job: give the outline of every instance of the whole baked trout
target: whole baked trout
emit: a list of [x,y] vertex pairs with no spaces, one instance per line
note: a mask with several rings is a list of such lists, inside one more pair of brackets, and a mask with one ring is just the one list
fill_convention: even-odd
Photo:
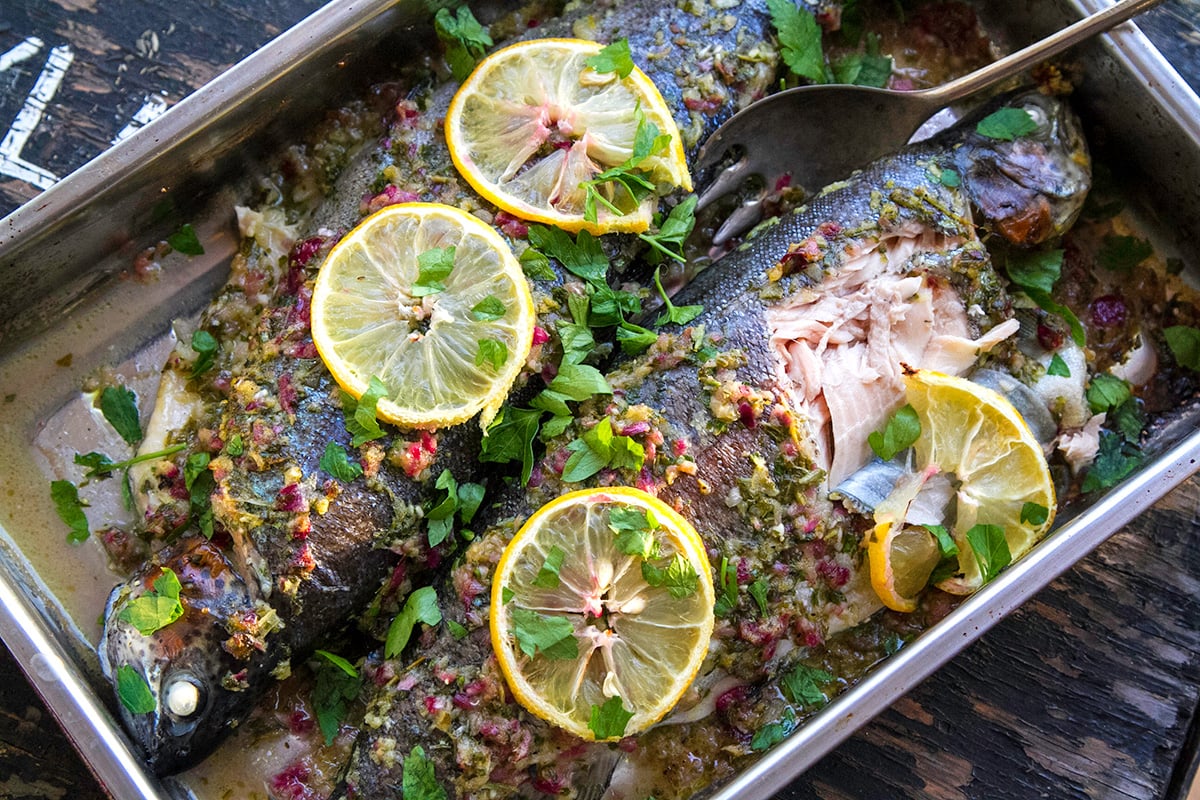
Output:
[[[390,430],[385,438],[351,448],[340,391],[315,352],[308,325],[312,283],[325,253],[363,216],[391,203],[420,200],[454,204],[496,224],[511,239],[525,236],[524,224],[491,208],[454,172],[443,137],[441,123],[456,86],[439,64],[405,76],[402,91],[390,86],[384,135],[368,133],[372,108],[331,120],[326,140],[288,152],[281,180],[261,210],[238,209],[244,243],[227,286],[200,323],[221,344],[215,366],[196,378],[198,353],[183,343],[167,368],[147,449],[180,442],[188,447],[176,457],[146,466],[134,475],[148,533],[170,540],[111,595],[100,650],[103,669],[116,686],[131,679],[148,685],[155,707],[147,712],[118,703],[123,719],[156,773],[173,773],[202,759],[253,710],[265,687],[364,612],[384,622],[419,576],[443,562],[454,541],[432,546],[426,516],[444,494],[437,481],[447,472],[459,483],[486,479],[479,461],[481,431],[472,423],[432,432]],[[608,41],[626,36],[636,59],[659,85],[681,126],[690,153],[703,135],[773,84],[776,60],[765,4],[749,1],[710,15],[704,3],[593,3],[525,33],[527,15],[497,21],[496,29],[520,29],[525,36],[572,35]],[[532,281],[540,323],[523,382],[536,383],[561,350],[555,323],[583,284],[559,268],[555,280]],[[137,624],[130,608],[157,600],[167,569],[179,579],[182,616],[158,628]],[[364,473],[352,481],[337,481],[320,462],[330,442],[344,447]],[[630,237],[619,237],[605,247],[631,259]]]
[[[584,787],[607,784],[609,798],[684,797],[733,775],[753,753],[782,738],[826,697],[855,681],[879,654],[846,635],[878,610],[860,544],[871,521],[830,498],[828,473],[861,467],[868,422],[846,425],[836,393],[879,395],[859,401],[864,414],[888,413],[903,401],[893,375],[902,365],[965,374],[984,356],[994,367],[1019,368],[1003,340],[1015,330],[1010,303],[979,233],[1027,246],[1061,234],[1077,216],[1090,183],[1089,159],[1075,118],[1061,101],[1032,91],[1006,100],[1036,121],[1036,131],[1012,141],[991,140],[975,131],[983,111],[926,143],[910,147],[823,191],[812,203],[761,228],[745,245],[703,273],[674,299],[675,305],[700,304],[704,310],[687,327],[669,326],[648,351],[614,366],[607,375],[614,395],[582,404],[567,430],[549,440],[526,489],[515,489],[488,514],[496,522],[474,541],[437,589],[445,624],[426,629],[409,658],[369,659],[367,716],[337,797],[396,797],[408,770],[430,768],[450,797],[573,796]],[[601,469],[584,486],[633,485],[656,494],[690,520],[705,541],[715,573],[717,621],[707,661],[686,696],[661,724],[612,746],[583,741],[530,714],[514,700],[493,654],[487,618],[492,576],[506,544],[533,510],[579,485],[563,482],[564,465],[588,432],[606,421],[614,435],[634,439],[646,454],[641,468]],[[590,652],[590,640],[577,635],[580,653]]]

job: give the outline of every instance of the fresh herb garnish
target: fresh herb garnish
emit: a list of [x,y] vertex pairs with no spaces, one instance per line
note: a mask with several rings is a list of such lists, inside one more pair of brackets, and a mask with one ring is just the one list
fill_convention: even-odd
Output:
[[476,321],[494,321],[503,317],[506,312],[506,308],[503,302],[493,295],[489,295],[474,305],[471,310],[472,319]]
[[191,339],[191,346],[197,357],[192,367],[191,377],[195,378],[209,370],[213,365],[218,348],[218,343],[215,337],[207,331],[199,329],[193,332]]
[[525,274],[530,280],[554,281],[557,277],[546,255],[531,245],[523,251],[518,258]]
[[163,628],[183,616],[184,610],[180,600],[181,584],[175,572],[169,568],[163,568],[159,576],[155,579],[152,588],[130,601],[120,613],[118,619],[130,623],[144,636],[148,636]]
[[173,250],[189,256],[202,255],[205,251],[199,240],[197,235],[191,224],[185,223],[174,233],[168,236],[167,243]]
[[338,480],[345,482],[351,482],[363,474],[363,470],[359,462],[350,460],[344,447],[336,442],[327,442],[326,448],[319,462],[319,468]]
[[215,480],[209,468],[210,458],[209,453],[192,453],[187,458],[184,468],[185,487],[189,493],[190,512],[197,525],[206,538],[211,538],[213,534],[213,514],[211,506],[211,496],[215,488]]
[[[638,108],[638,120],[632,154],[623,164],[606,170],[595,177],[581,184],[585,191],[584,218],[590,222],[597,222],[597,204],[602,205],[618,216],[632,211],[642,200],[655,192],[655,185],[640,172],[639,167],[646,159],[665,150],[670,144],[670,134],[661,134],[655,124],[647,120]],[[633,204],[633,208],[626,210],[620,208],[599,190],[607,184],[614,184],[624,188]]]
[[1097,254],[1097,262],[1104,268],[1111,271],[1128,274],[1143,261],[1154,253],[1153,246],[1146,240],[1131,236],[1114,235],[1110,234],[1104,237],[1102,246]]
[[363,680],[357,670],[346,659],[324,650],[317,650],[314,654],[320,657],[315,672],[315,681],[311,697],[318,723],[326,745],[332,744],[340,729],[341,724],[347,717],[348,705],[358,697]]
[[966,538],[976,557],[984,583],[990,582],[1005,566],[1011,563],[1012,557],[1002,526],[988,524],[976,524],[966,532]]
[[1072,333],[1072,338],[1078,346],[1083,347],[1086,342],[1086,335],[1082,325],[1071,309],[1053,299],[1052,290],[1055,283],[1060,277],[1063,260],[1063,250],[1050,250],[1048,251],[1035,251],[1017,255],[1010,255],[1006,262],[1006,270],[1011,281],[1021,289],[1043,310],[1061,316],[1067,323]]
[[106,455],[96,452],[90,452],[86,454],[75,454],[74,463],[89,468],[85,474],[85,479],[104,477],[112,472],[125,469],[139,463],[166,458],[185,449],[186,445],[177,443],[162,450],[141,454],[119,462],[112,462]]
[[1046,369],[1047,375],[1062,377],[1070,377],[1070,369],[1060,355],[1056,353],[1052,357]]
[[748,592],[754,600],[759,609],[761,615],[765,617],[768,612],[768,604],[767,599],[769,587],[769,583],[766,578],[760,577],[748,585]]
[[1192,370],[1200,371],[1200,329],[1189,326],[1178,325],[1164,328],[1163,333],[1172,355],[1178,364]]
[[446,619],[445,622],[448,630],[456,640],[460,640],[470,633],[467,628],[453,619]]
[[[241,434],[235,434],[226,442],[224,450],[227,455],[235,457],[243,455],[244,451],[244,444]],[[181,450],[183,445],[179,445]]]
[[796,713],[792,707],[788,706],[784,711],[783,716],[780,721],[770,723],[764,726],[755,733],[751,740],[751,749],[756,752],[766,750],[782,741],[795,730],[797,723]]
[[980,120],[976,126],[976,132],[985,137],[998,140],[1011,141],[1034,132],[1038,127],[1036,122],[1027,110],[1018,108],[1007,107],[999,109]]
[[443,282],[451,273],[453,269],[456,249],[454,245],[443,248],[433,248],[417,255],[418,269],[418,276],[411,289],[412,297],[421,297],[446,291],[446,287]]
[[923,525],[934,537],[938,545],[941,558],[946,558],[958,555],[959,549],[952,536],[944,526],[940,525]]
[[686,261],[682,246],[695,227],[695,211],[698,200],[697,195],[689,195],[685,200],[675,206],[661,223],[657,232],[639,234],[639,238],[653,247],[653,255],[659,257],[664,256],[682,263]]
[[575,239],[561,229],[531,224],[528,228],[528,236],[530,244],[546,255],[557,260],[567,271],[593,284],[600,284],[605,282],[609,265],[599,240],[586,230],[580,231]]
[[655,323],[658,327],[668,322],[683,325],[689,323],[703,312],[703,305],[675,306],[667,295],[662,285],[660,273],[660,269],[656,268],[654,275],[654,284],[664,304],[665,312],[658,317]]
[[577,364],[581,363],[591,354],[595,347],[595,339],[589,327],[573,322],[560,321],[556,324],[563,352],[562,363],[571,364]]
[[68,542],[75,544],[81,543],[89,537],[88,521],[83,511],[85,504],[79,497],[76,486],[68,480],[56,480],[51,482],[50,493],[58,516],[70,529],[68,536]]
[[448,795],[437,779],[433,763],[426,755],[422,747],[417,744],[404,759],[400,797],[406,800],[447,800]]
[[727,557],[722,557],[720,568],[717,573],[716,598],[714,605],[714,615],[721,617],[729,616],[736,608],[738,603],[738,587],[736,566],[730,563]]
[[388,389],[377,376],[371,376],[367,390],[360,398],[356,399],[346,391],[340,391],[345,425],[352,436],[351,446],[358,447],[366,442],[381,438],[385,435],[376,417],[378,400],[388,395]]
[[1138,399],[1131,397],[1108,413],[1107,421],[1111,423],[1112,427],[1122,435],[1129,444],[1138,445],[1146,420]]
[[597,73],[615,73],[622,79],[628,77],[634,67],[629,44],[626,38],[621,38],[602,48],[600,52],[586,60],[585,64]]
[[827,703],[828,699],[820,685],[834,681],[834,676],[826,671],[808,666],[802,663],[797,663],[781,680],[780,687],[786,697],[789,701],[798,705],[809,706],[819,706]]
[[503,341],[493,338],[483,338],[478,341],[478,348],[475,358],[475,366],[482,366],[489,363],[493,370],[498,370],[506,363],[509,354],[507,346]]
[[633,712],[628,711],[624,708],[622,699],[618,696],[608,697],[602,706],[592,705],[588,727],[593,733],[597,741],[603,741],[608,739],[623,736],[630,719],[634,716]]
[[828,83],[824,53],[822,47],[822,31],[814,15],[790,0],[766,0],[772,21],[778,33],[781,57],[792,73],[815,83]]
[[541,567],[532,582],[534,586],[549,589],[557,588],[560,584],[560,572],[566,553],[561,547],[553,545],[547,554]]
[[850,53],[840,58],[832,64],[834,81],[839,83],[882,88],[886,85],[891,75],[893,67],[892,57],[880,55],[879,37],[876,33],[867,34],[865,52]]
[[528,483],[531,475],[533,463],[533,441],[538,432],[541,410],[516,408],[511,406],[504,406],[488,429],[483,439],[479,458],[480,462],[505,463],[518,460],[522,463],[521,480],[523,485]]
[[633,356],[641,354],[657,341],[658,334],[640,326],[623,321],[616,331],[616,339],[623,352],[627,355]]
[[673,598],[679,599],[690,596],[696,592],[699,576],[691,562],[680,553],[676,553],[666,568],[656,566],[650,561],[643,561],[641,567],[643,578],[651,587],[658,588],[666,587]]
[[100,409],[104,417],[128,445],[136,446],[142,439],[136,396],[131,390],[122,386],[107,386],[102,390],[99,400]]
[[1121,406],[1132,397],[1132,391],[1130,385],[1124,380],[1106,373],[1101,373],[1094,376],[1087,387],[1086,398],[1093,414],[1099,414]]
[[1049,517],[1049,509],[1043,505],[1031,502],[1025,502],[1020,512],[1020,522],[1024,524],[1029,524],[1036,527],[1044,524]]
[[1104,430],[1100,431],[1100,443],[1096,457],[1086,474],[1081,489],[1084,493],[1088,493],[1112,487],[1131,474],[1143,463],[1144,456],[1136,447],[1125,441],[1121,435]]
[[572,623],[566,618],[546,615],[528,609],[517,607],[512,610],[510,615],[514,637],[521,651],[531,658],[540,653],[547,658],[561,660],[578,658],[578,642],[574,634]]
[[644,446],[630,437],[613,433],[611,419],[605,416],[598,424],[568,445],[571,454],[563,468],[562,479],[567,482],[578,482],[592,476],[604,468],[640,470],[645,460]]
[[430,585],[415,590],[408,597],[402,610],[393,620],[389,627],[385,643],[385,657],[394,658],[400,655],[410,640],[412,632],[418,621],[430,626],[438,624],[443,618],[437,600],[436,590]]
[[435,32],[444,45],[446,61],[455,79],[460,82],[465,80],[493,43],[488,30],[478,22],[468,7],[464,5],[453,12],[446,8],[439,9],[434,19]]
[[608,524],[615,534],[615,545],[619,551],[627,555],[638,556],[644,559],[658,558],[659,547],[652,531],[658,527],[658,521],[654,517],[653,512],[634,507],[612,506],[609,511]]
[[120,702],[131,714],[137,715],[150,713],[156,710],[157,703],[151,690],[145,679],[131,665],[120,665],[117,670],[117,691]]
[[446,492],[445,496],[432,508],[425,515],[429,522],[427,534],[430,546],[435,547],[442,543],[451,533],[453,526],[453,518],[458,506],[458,483],[449,469],[444,469],[438,477],[435,483],[435,487]]
[[913,445],[921,433],[921,426],[917,413],[912,406],[907,404],[895,412],[882,431],[876,431],[869,434],[868,443],[873,451],[884,461],[889,461],[899,453]]
[[582,401],[597,395],[612,395],[612,389],[603,375],[597,368],[585,364],[565,363],[560,365],[558,373],[548,386],[549,390],[575,401]]

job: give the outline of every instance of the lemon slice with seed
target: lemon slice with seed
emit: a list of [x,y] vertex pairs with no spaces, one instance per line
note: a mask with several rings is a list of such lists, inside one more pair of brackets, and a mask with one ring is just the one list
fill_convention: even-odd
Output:
[[[1056,504],[1054,487],[1041,446],[1013,405],[998,393],[967,380],[930,371],[916,371],[905,376],[907,402],[916,410],[922,432],[914,444],[914,462],[919,474],[902,480],[876,512],[877,525],[868,542],[872,586],[885,604],[901,612],[916,609],[916,598],[936,565],[940,551],[928,530],[904,526],[904,515],[921,482],[920,476],[946,472],[956,487],[950,531],[958,550],[956,574],[938,583],[940,589],[957,594],[969,594],[984,584],[984,574],[967,532],[977,525],[993,525],[1003,530],[1004,539],[1013,562],[1028,552],[1052,525]],[[1042,514],[1023,514],[1024,510],[1037,508]],[[1040,522],[1029,521],[1029,516],[1042,517]]]
[[670,138],[667,146],[635,165],[662,194],[674,186],[692,190],[680,135],[666,103],[650,79],[635,67],[627,77],[593,71],[585,62],[603,48],[590,40],[543,39],[517,43],[493,53],[479,64],[453,98],[445,122],[446,137],[455,166],[474,189],[497,206],[524,219],[550,224],[572,232],[640,232],[648,229],[656,204],[656,193],[637,201],[617,180],[603,183],[596,188],[620,213],[597,203],[595,221],[587,220],[585,183],[611,167],[623,165],[631,158],[639,125],[643,120]]
[[703,541],[685,518],[652,496],[628,487],[574,491],[547,504],[530,517],[506,548],[496,569],[490,607],[490,631],[498,662],[516,698],[531,712],[586,740],[613,740],[645,730],[669,711],[692,682],[706,656],[714,621],[714,590]]
[[[440,204],[413,203],[390,206],[367,218],[336,244],[321,267],[314,288],[311,313],[312,335],[319,354],[339,385],[358,399],[367,391],[372,377],[380,378],[388,393],[377,404],[377,417],[402,426],[430,428],[462,423],[478,413],[485,428],[495,415],[529,355],[536,316],[529,287],[519,263],[500,235],[471,214]],[[442,259],[443,269],[433,277],[430,257]]]

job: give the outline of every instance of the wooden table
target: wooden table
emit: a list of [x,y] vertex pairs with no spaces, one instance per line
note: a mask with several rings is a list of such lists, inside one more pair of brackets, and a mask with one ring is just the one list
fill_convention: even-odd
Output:
[[[1190,788],[1200,730],[1196,720],[1200,681],[1200,480],[1187,482],[848,741],[780,795],[786,798],[1185,798]],[[6,0],[0,7],[0,126],[8,126],[0,142],[0,215],[8,213],[319,6],[316,0]],[[0,653],[0,798],[100,798],[104,796],[5,650]],[[1194,84],[1200,83],[1200,0],[1176,0],[1144,17],[1143,26]]]

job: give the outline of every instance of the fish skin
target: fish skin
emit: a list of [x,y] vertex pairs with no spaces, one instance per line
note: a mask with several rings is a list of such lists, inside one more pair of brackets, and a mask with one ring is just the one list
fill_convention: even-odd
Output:
[[[211,498],[217,530],[216,547],[191,530],[160,551],[110,596],[100,648],[104,672],[114,683],[117,668],[130,665],[148,680],[159,705],[149,715],[132,715],[118,702],[121,716],[156,774],[172,774],[201,760],[252,711],[264,688],[366,608],[382,614],[373,596],[386,581],[391,603],[399,602],[415,575],[438,565],[443,553],[428,546],[421,512],[434,495],[433,480],[446,468],[461,482],[489,474],[477,461],[481,432],[469,423],[436,432],[436,453],[421,453],[422,468],[410,476],[400,464],[405,448],[424,447],[428,440],[415,432],[387,437],[388,448],[367,445],[362,456],[379,470],[331,491],[317,464],[329,441],[349,446],[335,384],[316,356],[307,327],[312,280],[323,253],[364,214],[402,198],[448,203],[472,211],[491,209],[456,174],[441,135],[441,121],[455,85],[425,78],[415,82],[397,106],[398,120],[388,131],[389,146],[361,149],[327,190],[330,198],[312,211],[302,229],[334,232],[297,241],[286,261],[252,244],[249,264],[235,265],[239,283],[258,270],[276,287],[262,315],[249,321],[228,310],[244,287],[228,289],[205,316],[219,338],[251,343],[221,371],[229,386],[207,394],[221,404],[214,417],[196,422],[223,444],[240,435],[248,454],[233,457],[214,448],[210,470],[217,484]],[[665,56],[647,62],[647,71],[660,81],[677,117],[691,125],[690,147],[745,101],[761,94],[774,79],[775,49],[763,45],[754,61],[743,59],[738,40],[742,25],[704,37],[703,20],[669,3],[656,10],[654,19],[675,19],[680,35],[657,47]],[[123,607],[146,590],[165,566],[182,573],[195,553],[203,553],[224,580],[184,586],[185,617],[146,638],[119,617]],[[646,4],[597,3],[530,34],[538,38],[582,22],[602,36],[628,31],[636,59],[654,37],[643,25]],[[711,102],[690,110],[684,100],[688,77],[675,77],[673,67],[688,48],[717,46],[729,66],[704,86],[714,92]],[[183,720],[165,706],[164,677],[181,676],[197,687],[205,702]],[[167,537],[188,514],[187,501],[166,503],[151,516]],[[764,2],[748,0],[743,10],[756,42],[764,42],[769,24]],[[269,615],[273,626],[246,639],[237,619]],[[574,281],[560,271],[558,279],[533,287],[545,299]],[[394,178],[381,194],[361,200],[363,188],[385,173]],[[559,306],[551,302],[538,321],[553,336]],[[165,467],[179,473],[187,454],[213,449],[190,440],[188,450]],[[191,614],[202,607],[219,613]]]
[[[846,249],[915,223],[967,239],[935,267],[986,286],[986,318],[999,319],[1012,312],[971,223],[972,186],[946,187],[929,170],[939,163],[970,176],[974,152],[1002,168],[1004,147],[978,138],[973,125],[983,111],[936,139],[880,161],[820,194],[811,204],[760,230],[748,243],[706,271],[675,298],[676,304],[703,303],[704,311],[686,328],[668,327],[648,352],[619,362],[607,375],[615,396],[582,404],[572,427],[549,443],[528,487],[513,490],[478,522],[483,531],[437,587],[442,614],[468,630],[460,641],[443,625],[425,629],[408,658],[367,659],[367,718],[334,797],[379,798],[394,796],[401,784],[403,758],[420,744],[450,798],[526,795],[537,790],[569,797],[595,779],[588,767],[606,746],[582,742],[526,712],[509,693],[491,649],[487,620],[491,578],[505,546],[531,512],[568,489],[621,483],[647,489],[685,515],[705,540],[719,585],[723,558],[739,575],[768,578],[769,612],[762,616],[743,586],[732,613],[718,618],[708,659],[693,689],[666,722],[623,741],[616,775],[624,796],[685,797],[731,775],[751,753],[751,734],[780,716],[782,699],[769,682],[840,629],[860,622],[878,607],[858,555],[858,541],[870,523],[836,511],[825,497],[799,414],[779,380],[765,309],[779,296],[762,290],[780,283],[784,293],[809,290],[838,265]],[[618,434],[648,420],[651,430],[633,435],[647,450],[647,464],[641,472],[606,470],[580,484],[564,484],[560,477],[570,443],[605,416]],[[1062,127],[1046,140],[1050,193],[1062,187],[1061,159],[1087,164],[1072,114],[1058,100],[1024,94],[1009,102],[1037,104]],[[1040,185],[1032,171],[1009,193],[1041,208],[1060,208],[1059,220],[1069,220],[1082,204],[1088,183],[1085,169],[1075,176],[1074,196],[1036,197],[1027,187]],[[788,275],[787,256],[819,234],[827,246]],[[731,684],[745,695],[718,713],[704,713]],[[638,765],[654,764],[651,778],[638,778]],[[998,187],[997,171],[987,173],[989,193]],[[1027,167],[1029,142],[1019,152]]]

